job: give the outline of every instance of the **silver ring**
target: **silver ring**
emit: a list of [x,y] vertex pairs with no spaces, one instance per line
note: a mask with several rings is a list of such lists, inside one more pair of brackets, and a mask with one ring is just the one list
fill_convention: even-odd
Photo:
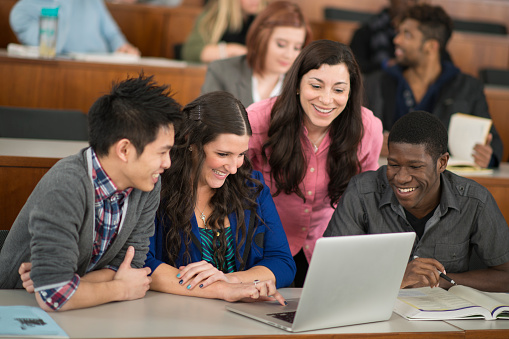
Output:
[[254,280],[254,284],[256,287],[257,283],[261,282],[258,280]]

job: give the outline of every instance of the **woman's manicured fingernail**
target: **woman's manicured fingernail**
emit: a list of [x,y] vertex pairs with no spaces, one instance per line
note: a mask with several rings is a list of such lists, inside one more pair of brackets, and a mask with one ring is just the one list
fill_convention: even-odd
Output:
[[183,284],[183,280],[180,280],[179,283],[180,284],[182,285]]
[[286,301],[284,302],[285,306],[288,305],[288,302]]
[[176,277],[179,278],[181,277],[181,274],[179,272]]
[[203,284],[200,284],[199,287],[202,288],[203,288]]
[[188,290],[191,289],[191,285],[189,284],[187,287]]

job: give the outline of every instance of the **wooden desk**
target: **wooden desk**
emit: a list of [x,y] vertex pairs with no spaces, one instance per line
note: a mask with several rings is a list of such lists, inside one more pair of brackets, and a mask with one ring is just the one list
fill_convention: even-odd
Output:
[[67,141],[39,140],[35,139],[20,139],[0,138],[0,193],[0,229],[10,229],[15,219],[31,193],[41,178],[58,160],[62,158],[78,152],[81,149],[88,146],[87,142]]
[[[143,338],[156,337],[166,338],[171,337],[201,338],[206,337],[231,339],[236,338],[253,338],[261,336],[265,338],[297,338],[301,339],[314,338],[380,338],[465,338],[465,331],[441,321],[408,321],[394,313],[389,321],[341,327],[293,334],[225,310],[226,301],[172,295],[149,291],[145,297],[138,300],[113,303],[81,310],[76,310],[58,313],[50,313],[51,317],[62,327],[71,338],[110,338],[115,337],[128,338],[139,337]],[[0,305],[22,305],[37,306],[34,296],[27,293],[23,290],[0,290]],[[280,289],[285,298],[300,296],[301,289]]]
[[153,56],[171,58],[175,58],[174,49],[175,45],[185,42],[193,27],[197,17],[204,9],[200,6],[186,6],[172,7],[158,6],[147,4],[127,4],[107,3],[107,7],[128,41],[139,48],[143,56]]
[[137,76],[139,72],[144,71],[145,75],[154,75],[155,81],[159,84],[166,84],[170,86],[175,94],[174,98],[183,106],[198,97],[206,72],[206,66],[200,65],[187,65],[166,59],[142,58],[138,64],[119,64],[92,62],[84,62],[62,59],[49,60],[14,57],[8,56],[5,50],[0,50],[0,72],[2,76],[0,80],[0,105],[43,108],[53,108],[76,109],[87,112],[94,101],[100,96],[110,91],[112,82],[126,79],[127,76]]

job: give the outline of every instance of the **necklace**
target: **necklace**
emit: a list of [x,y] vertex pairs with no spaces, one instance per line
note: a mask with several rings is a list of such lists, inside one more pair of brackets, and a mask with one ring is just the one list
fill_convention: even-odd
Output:
[[[196,207],[200,213],[199,219],[200,218],[203,222],[205,230],[206,229],[208,228],[206,222],[206,215],[202,212],[198,206],[197,204]],[[219,236],[220,234],[220,232],[216,230],[215,229],[216,236]],[[205,211],[207,207],[206,205],[204,211]],[[211,227],[210,229],[212,230]]]
[[314,152],[317,153],[319,148],[318,148],[317,144],[319,144],[323,139],[327,133],[328,132],[328,128],[317,140],[318,141],[314,142],[308,137],[308,139],[312,145],[314,149]]
[[[196,207],[200,213],[200,218],[203,222],[205,228],[207,228],[206,219],[206,215],[202,212],[198,206],[197,204]],[[206,208],[205,206],[205,208],[204,211]]]

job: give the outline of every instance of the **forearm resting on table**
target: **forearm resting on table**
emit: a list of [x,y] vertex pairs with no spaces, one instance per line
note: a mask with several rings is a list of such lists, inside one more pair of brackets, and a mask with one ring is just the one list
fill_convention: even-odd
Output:
[[209,44],[205,45],[200,54],[200,58],[202,62],[208,63],[217,60],[242,55],[247,53],[247,50],[245,46],[240,44],[234,43],[221,43],[217,44]]
[[167,264],[160,264],[155,270],[151,276],[153,278],[149,289],[156,291],[180,295],[192,296],[215,299],[223,299],[224,291],[227,287],[228,283],[223,281],[218,281],[203,289],[198,287],[189,289],[184,285],[179,284],[180,279],[176,277],[180,270]]
[[[121,281],[112,280],[105,282],[91,282],[81,279],[77,289],[70,299],[58,310],[61,311],[90,307],[114,301],[119,301],[128,299],[129,292]],[[37,302],[42,309],[48,312],[53,311],[43,300],[38,293],[35,293]]]
[[[491,292],[509,292],[509,262],[504,264],[486,269],[470,271],[461,273],[448,273],[447,275],[451,277],[458,285],[465,285],[482,291]],[[440,287],[449,288],[453,285],[441,278]]]
[[255,266],[245,271],[236,272],[227,274],[227,276],[232,282],[239,283],[251,283],[255,280],[265,281],[266,280],[272,280],[276,285],[276,280],[275,276],[271,270],[264,266]]
[[180,279],[176,277],[180,270],[172,266],[165,264],[161,264],[155,270],[151,276],[152,280],[151,286],[151,290],[173,294],[225,300],[230,301],[235,301],[248,296],[248,289],[254,286],[254,280],[271,280],[275,283],[275,278],[272,272],[268,268],[261,266],[257,266],[245,271],[227,274],[229,282],[220,280],[202,288],[195,286],[192,288],[187,288],[188,284],[179,284]]
[[81,279],[82,283],[84,281],[93,283],[102,282],[112,281],[116,272],[114,270],[105,268],[100,270],[90,272],[83,276]]

